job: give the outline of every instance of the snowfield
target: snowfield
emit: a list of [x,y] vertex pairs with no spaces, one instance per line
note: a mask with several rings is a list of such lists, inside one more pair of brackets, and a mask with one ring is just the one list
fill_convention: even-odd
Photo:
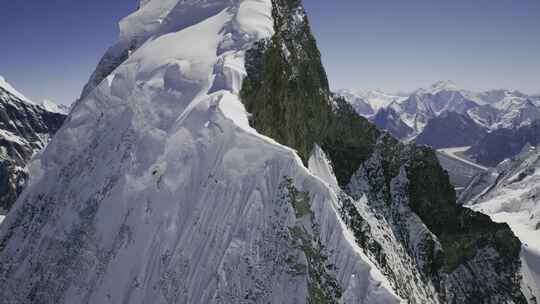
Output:
[[[314,173],[306,169],[295,152],[259,134],[249,126],[247,114],[238,96],[245,73],[244,62],[245,51],[257,41],[274,34],[270,0],[214,1],[149,0],[141,2],[141,9],[121,22],[121,40],[137,40],[140,47],[100,85],[74,107],[67,122],[44,152],[31,165],[31,182],[0,229],[0,239],[12,234],[0,251],[2,263],[0,278],[6,278],[0,296],[11,303],[28,298],[30,289],[50,303],[239,303],[247,299],[260,303],[306,303],[309,290],[304,268],[310,267],[305,252],[294,245],[299,237],[313,237],[312,250],[327,258],[324,269],[342,288],[342,303],[397,303],[401,301],[390,289],[390,285],[363,254],[337,213],[338,197],[332,189],[334,181],[322,155],[316,153],[310,161]],[[290,202],[292,188],[307,195],[309,212],[299,215]],[[18,229],[17,223],[32,215],[20,211],[27,208],[42,208],[44,215],[27,230]],[[20,248],[26,251],[12,259]]]
[[502,163],[496,168],[492,169],[476,179],[469,187],[467,196],[473,198],[465,204],[472,209],[490,216],[494,222],[507,223],[523,244],[522,255],[522,274],[524,278],[525,291],[529,290],[533,296],[540,297],[540,169],[540,153],[538,148],[527,146],[516,158],[507,160]]

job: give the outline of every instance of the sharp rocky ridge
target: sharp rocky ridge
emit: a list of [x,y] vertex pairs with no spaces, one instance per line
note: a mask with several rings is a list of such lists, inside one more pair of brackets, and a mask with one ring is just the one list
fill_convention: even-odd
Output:
[[27,166],[33,156],[42,150],[60,127],[65,119],[66,115],[34,103],[27,98],[4,79],[0,75],[0,215],[3,215],[9,211],[28,181],[28,170]]
[[403,144],[381,132],[359,115],[345,100],[331,93],[302,2],[293,0],[196,1],[144,0],[137,11],[121,21],[121,41],[106,53],[65,123],[46,150],[32,162],[30,183],[0,229],[0,298],[10,303],[395,303],[528,303],[522,288],[520,244],[507,225],[493,223],[488,217],[457,205],[455,193],[431,148]]

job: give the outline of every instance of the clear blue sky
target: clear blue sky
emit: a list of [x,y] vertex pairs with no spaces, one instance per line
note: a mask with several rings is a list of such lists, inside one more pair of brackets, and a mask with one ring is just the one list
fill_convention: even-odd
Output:
[[[333,88],[377,88],[391,92],[412,90],[439,80],[453,80],[460,86],[471,89],[514,88],[529,93],[540,93],[540,0],[534,0],[342,0],[338,1],[304,0],[323,56],[323,60]],[[135,9],[138,1],[134,0],[26,0],[22,1],[0,0],[0,73],[30,98],[38,101],[46,98],[68,104],[76,98],[104,51],[117,40],[119,19]]]

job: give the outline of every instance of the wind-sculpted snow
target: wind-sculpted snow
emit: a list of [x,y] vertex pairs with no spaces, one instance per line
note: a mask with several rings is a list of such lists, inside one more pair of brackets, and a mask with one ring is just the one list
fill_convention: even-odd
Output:
[[42,155],[32,163],[30,184],[0,228],[0,298],[9,303],[310,303],[317,301],[349,303],[397,303],[400,299],[392,293],[355,243],[338,213],[340,200],[331,187],[307,171],[294,151],[259,134],[249,126],[247,114],[238,96],[244,74],[244,54],[258,39],[271,37],[273,30],[270,0],[224,1],[153,1],[141,1],[141,9],[123,21],[123,37],[154,36],[143,43],[95,89],[75,105],[66,123]]

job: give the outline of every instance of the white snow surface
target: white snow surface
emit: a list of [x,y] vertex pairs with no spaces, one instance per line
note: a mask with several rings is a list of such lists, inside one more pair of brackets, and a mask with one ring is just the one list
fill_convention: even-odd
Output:
[[9,83],[7,81],[4,77],[0,75],[0,87],[1,87],[13,95],[22,100],[31,104],[34,104],[31,100],[26,97],[21,93],[18,91]]
[[440,80],[442,81],[438,81],[430,86],[425,88],[421,88],[415,91],[416,94],[430,94],[434,95],[439,93],[443,91],[455,91],[459,90],[457,84],[450,80]]
[[69,107],[61,104],[59,104],[47,99],[44,99],[39,105],[47,111],[50,112],[63,114],[67,115],[69,112]]
[[[30,204],[54,207],[36,233],[29,235],[15,228],[16,218],[9,216],[0,229],[0,238],[13,228],[15,232],[0,255],[0,260],[5,260],[23,247],[28,255],[12,266],[17,268],[0,294],[9,302],[32,283],[63,303],[114,303],[240,303],[248,290],[256,292],[262,303],[305,303],[308,290],[306,276],[292,276],[283,262],[289,254],[303,256],[281,239],[289,226],[302,225],[309,231],[304,219],[297,219],[291,205],[279,205],[281,194],[279,188],[285,177],[291,177],[297,190],[309,193],[313,219],[319,227],[318,235],[328,254],[328,262],[336,266],[334,275],[343,289],[342,303],[396,303],[400,301],[362,254],[337,214],[338,199],[332,188],[329,169],[320,167],[321,180],[306,169],[295,152],[258,133],[249,127],[246,112],[237,95],[245,73],[244,53],[255,41],[272,35],[271,1],[267,0],[202,1],[198,0],[152,0],[141,2],[143,8],[121,21],[122,39],[144,38],[144,44],[124,63],[73,109],[68,120],[43,153],[34,160],[30,168],[32,178],[10,215]],[[44,271],[51,276],[36,273],[35,260],[48,261],[70,261],[75,269],[66,269],[63,264],[51,263]],[[80,229],[86,231],[85,238],[75,243],[85,248],[84,255],[69,256],[66,248],[73,248],[73,237],[80,237]],[[52,282],[36,278],[62,277]]]
[[507,223],[523,244],[521,256],[522,261],[523,291],[540,299],[540,152],[539,148],[528,146],[515,159],[507,160],[488,172],[494,183],[485,185],[485,190],[478,189],[479,194],[468,203],[468,207],[490,216],[493,221],[501,223]]
[[324,151],[316,144],[314,149],[308,161],[308,167],[311,172],[322,180],[326,183],[335,191],[339,193],[340,189],[339,185],[334,173],[331,161],[327,157]]
[[398,102],[403,101],[406,97],[389,94],[379,90],[364,90],[360,89],[356,90],[342,89],[337,91],[337,94],[345,98],[357,111],[361,115],[368,118],[376,114],[379,110],[387,107],[393,102]]

